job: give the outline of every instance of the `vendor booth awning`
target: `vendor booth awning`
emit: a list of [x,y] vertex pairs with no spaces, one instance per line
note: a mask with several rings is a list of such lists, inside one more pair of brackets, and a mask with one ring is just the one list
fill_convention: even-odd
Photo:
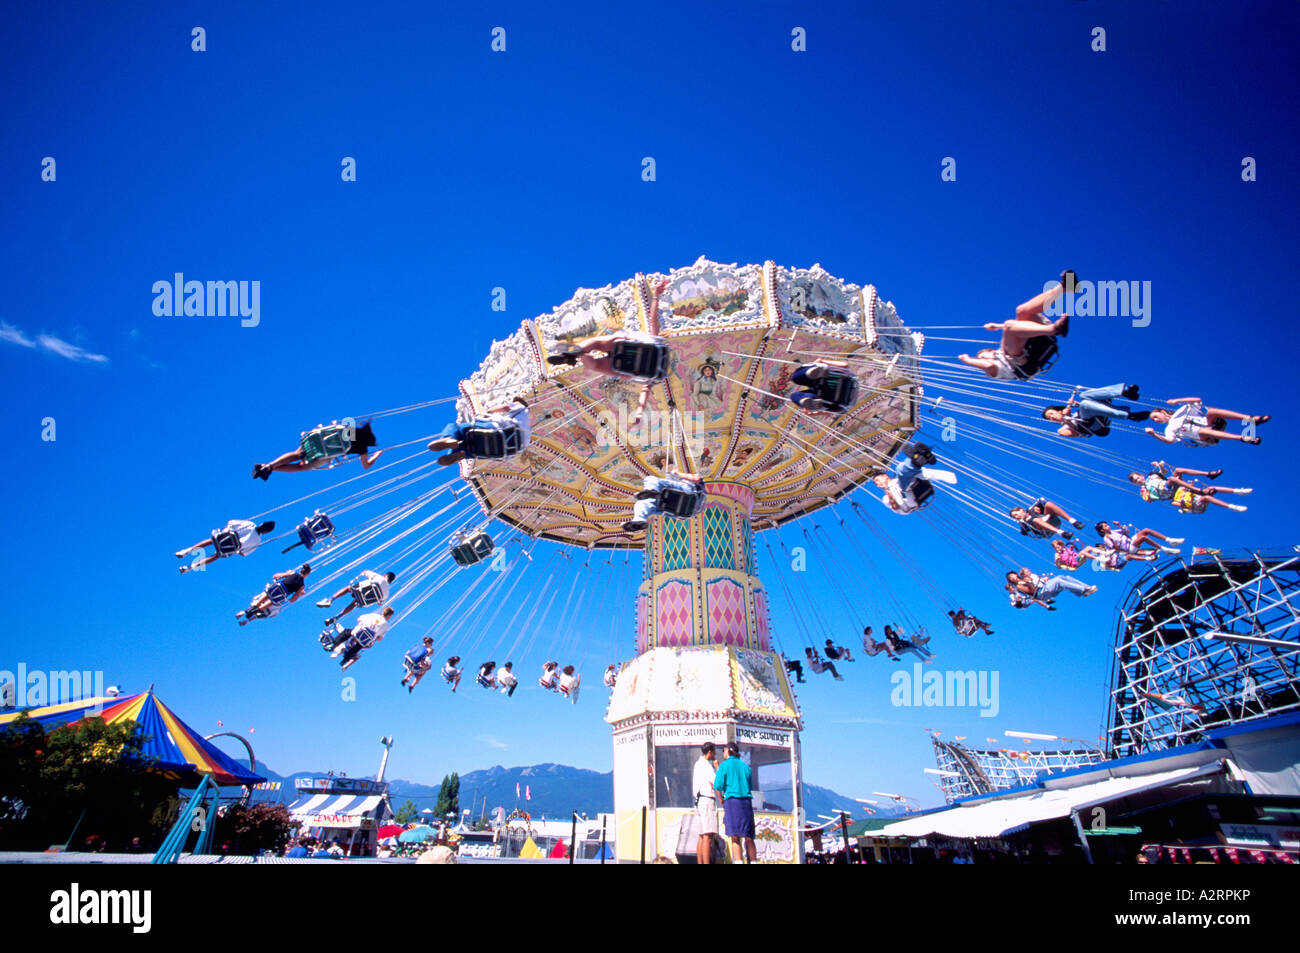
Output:
[[875,832],[876,836],[917,838],[933,835],[956,838],[997,838],[1023,829],[1035,823],[1069,817],[1072,813],[1129,795],[1221,772],[1223,768],[1221,761],[1209,764],[1137,776],[1117,777],[1069,788],[1039,791],[1029,794],[967,804],[887,824]]
[[[252,785],[266,780],[220,750],[183,722],[150,691],[130,696],[98,697],[26,710],[27,715],[48,730],[92,717],[99,717],[109,724],[135,722],[139,724],[146,739],[142,748],[144,755],[155,759],[159,770],[185,778],[208,773],[217,785]],[[0,730],[12,723],[21,713],[0,714]]]
[[383,799],[380,795],[359,796],[355,795],[317,794],[291,805],[290,812],[292,820],[308,827],[349,828],[377,826],[375,814]]

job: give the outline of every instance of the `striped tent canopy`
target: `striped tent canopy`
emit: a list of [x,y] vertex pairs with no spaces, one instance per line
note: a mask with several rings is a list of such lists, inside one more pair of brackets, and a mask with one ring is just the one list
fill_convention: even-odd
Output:
[[[144,736],[143,753],[156,760],[156,767],[168,775],[183,780],[196,780],[199,775],[209,774],[218,785],[251,785],[265,780],[214,746],[180,719],[150,691],[126,697],[96,697],[26,710],[28,715],[48,730],[92,717],[100,717],[107,723],[135,722],[140,724]],[[0,714],[0,730],[6,727],[18,717],[18,713]]]

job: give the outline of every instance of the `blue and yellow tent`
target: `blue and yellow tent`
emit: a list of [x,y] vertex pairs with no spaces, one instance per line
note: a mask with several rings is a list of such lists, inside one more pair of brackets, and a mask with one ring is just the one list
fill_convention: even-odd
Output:
[[[199,775],[209,775],[216,785],[250,785],[266,780],[221,751],[188,726],[150,691],[130,696],[91,698],[27,710],[27,715],[48,730],[92,717],[99,717],[109,724],[132,722],[140,724],[144,736],[143,753],[156,760],[156,767],[170,776],[192,781]],[[19,715],[15,712],[0,715],[0,731],[12,723]]]

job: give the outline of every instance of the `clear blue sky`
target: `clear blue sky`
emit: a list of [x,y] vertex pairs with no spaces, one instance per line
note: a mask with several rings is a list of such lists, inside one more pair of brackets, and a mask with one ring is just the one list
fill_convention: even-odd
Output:
[[[493,340],[587,287],[696,260],[813,264],[880,289],[910,325],[977,325],[1002,318],[1067,265],[1087,278],[1153,282],[1151,326],[1101,318],[1076,324],[1055,379],[1093,384],[1135,379],[1153,398],[1198,394],[1227,407],[1276,414],[1261,448],[1229,446],[1178,454],[1256,488],[1249,514],[1175,518],[1081,476],[1040,470],[1009,455],[999,462],[1079,505],[1088,521],[1112,516],[1185,530],[1195,543],[1228,547],[1297,541],[1290,463],[1295,344],[1285,289],[1297,262],[1296,4],[1051,0],[915,2],[840,5],[765,3],[452,7],[317,4],[29,5],[9,10],[0,49],[5,95],[0,111],[1,388],[14,437],[3,479],[9,510],[0,566],[12,586],[0,668],[97,669],[129,691],[149,686],[199,730],[252,728],[259,757],[278,770],[375,770],[381,734],[395,735],[391,774],[434,783],[447,771],[552,760],[607,771],[611,746],[596,678],[607,659],[632,652],[632,585],[604,602],[617,617],[540,633],[516,661],[524,684],[509,703],[466,685],[456,697],[430,679],[410,698],[399,689],[400,655],[446,607],[439,593],[356,667],[358,701],[340,701],[337,669],[314,644],[320,612],[299,604],[275,621],[237,629],[230,615],[288,559],[269,549],[182,579],[171,552],[231,518],[264,511],[358,471],[249,479],[250,464],[291,448],[300,429],[334,417],[450,396]],[[937,633],[938,666],[1001,672],[1001,714],[893,708],[883,659],[848,664],[843,684],[815,678],[803,687],[805,779],[851,794],[890,789],[935,804],[925,727],[982,739],[1012,727],[1093,739],[1102,728],[1115,607],[1134,573],[1106,577],[1102,594],[1053,613],[1013,613],[985,574],[922,523],[894,518],[872,512],[950,594],[997,624],[997,636],[958,641],[877,546],[886,581],[854,577],[863,592],[886,585]],[[179,271],[193,278],[261,281],[261,325],[249,329],[233,318],[155,317],[151,285]],[[795,609],[857,642],[834,589],[804,574],[790,606],[765,560],[761,572],[776,597],[775,626],[787,650],[801,644]],[[592,685],[575,708],[535,689],[535,668],[549,652],[574,646]],[[437,408],[376,427],[386,445],[422,437],[443,422]],[[1130,430],[1110,437],[1105,448],[1147,460],[1162,448]],[[484,635],[466,662],[501,656],[518,633]],[[517,597],[545,598],[544,577],[525,575]],[[357,158],[358,182],[340,182],[341,157]],[[961,431],[950,452],[989,453]],[[957,182],[940,182],[942,157],[957,158]],[[191,52],[191,27],[207,29],[207,52]],[[1242,157],[1258,160],[1258,182],[1241,181]],[[807,53],[790,51],[792,28],[807,29]],[[495,26],[507,29],[507,53],[489,51]],[[645,155],[657,158],[658,181],[640,181]],[[1092,27],[1107,29],[1107,52],[1090,50]],[[57,181],[41,182],[42,157],[56,158]],[[490,310],[495,286],[507,288],[508,311]],[[57,441],[40,440],[44,417],[56,418]],[[967,345],[931,341],[929,352],[950,355]],[[275,514],[284,529],[309,507]]]

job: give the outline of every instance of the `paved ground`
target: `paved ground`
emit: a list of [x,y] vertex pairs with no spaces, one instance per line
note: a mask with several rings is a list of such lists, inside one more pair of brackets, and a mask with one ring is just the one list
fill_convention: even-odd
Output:
[[[342,860],[299,858],[228,856],[182,854],[179,864],[213,865],[294,864],[351,866],[364,865],[415,865],[415,858],[348,858]],[[59,853],[39,852],[0,852],[0,864],[149,864],[153,854],[63,852]],[[459,861],[463,864],[567,864],[567,861],[536,859],[495,859],[466,857]],[[579,859],[578,864],[594,864],[600,861]]]

